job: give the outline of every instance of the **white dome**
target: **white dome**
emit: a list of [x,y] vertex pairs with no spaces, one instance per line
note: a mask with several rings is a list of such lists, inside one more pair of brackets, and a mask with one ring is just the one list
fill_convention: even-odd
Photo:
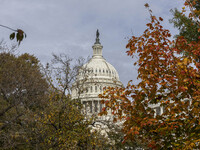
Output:
[[98,42],[95,43],[92,48],[93,48],[93,55],[91,59],[85,64],[83,66],[81,71],[80,69],[79,76],[77,76],[78,81],[79,80],[83,79],[85,74],[81,72],[84,72],[86,70],[90,71],[89,72],[88,77],[91,78],[95,78],[108,79],[118,81],[120,82],[118,73],[114,67],[103,58],[102,54],[102,50],[103,46]]
[[102,57],[93,57],[88,61],[89,62],[82,67],[85,68],[86,68],[92,72],[95,76],[103,78],[109,78],[119,80],[119,76],[115,68]]
[[[99,97],[97,96],[103,92],[102,88],[103,89],[105,87],[122,87],[122,84],[119,78],[119,77],[118,73],[114,67],[103,58],[102,54],[102,50],[103,46],[99,43],[95,43],[93,46],[93,55],[91,59],[85,64],[83,65],[79,71],[79,73],[73,87],[80,88],[76,86],[80,86],[82,83],[82,87],[83,89],[80,95],[83,99],[87,99],[91,97],[89,96],[95,97]],[[94,92],[94,90],[87,90],[91,88],[91,86],[98,89],[97,90],[99,92]],[[78,94],[73,93],[73,97]]]
[[103,58],[102,54],[102,50],[103,46],[101,45],[99,41],[98,35],[97,33],[96,41],[92,47],[93,49],[93,55],[91,59],[85,64],[84,64],[80,70],[75,82],[72,86],[72,98],[80,98],[82,103],[84,104],[85,109],[89,107],[89,112],[92,113],[97,113],[101,111],[102,105],[100,102],[102,98],[99,98],[99,94],[103,94],[103,88],[106,87],[121,87],[123,86],[120,80],[119,81],[119,76],[115,68]]

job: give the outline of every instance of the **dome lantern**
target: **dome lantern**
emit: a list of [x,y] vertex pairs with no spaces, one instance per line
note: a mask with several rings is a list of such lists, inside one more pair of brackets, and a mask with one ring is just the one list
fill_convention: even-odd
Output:
[[96,40],[93,46],[92,45],[93,51],[93,57],[102,57],[102,49],[103,47],[100,42],[99,35],[100,35],[98,30],[97,28],[96,35]]

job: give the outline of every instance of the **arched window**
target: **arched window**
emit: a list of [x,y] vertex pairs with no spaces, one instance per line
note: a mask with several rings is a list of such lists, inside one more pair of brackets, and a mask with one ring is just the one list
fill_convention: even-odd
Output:
[[93,91],[93,87],[91,85],[90,90],[92,94]]
[[86,93],[88,93],[88,88],[86,88]]
[[99,69],[100,74],[101,73],[101,69]]
[[97,86],[95,86],[95,92],[97,92]]

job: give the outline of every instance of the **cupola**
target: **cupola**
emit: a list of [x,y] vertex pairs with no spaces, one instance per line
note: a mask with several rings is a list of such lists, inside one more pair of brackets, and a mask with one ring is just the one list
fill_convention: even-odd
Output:
[[92,45],[93,51],[93,57],[102,57],[102,49],[103,47],[100,42],[99,35],[100,35],[98,30],[97,28],[96,35],[96,40],[93,46]]

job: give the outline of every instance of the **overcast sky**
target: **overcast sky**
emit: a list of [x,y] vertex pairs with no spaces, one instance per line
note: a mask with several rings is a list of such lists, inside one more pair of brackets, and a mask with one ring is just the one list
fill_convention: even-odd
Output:
[[[171,30],[172,34],[176,34],[177,30],[173,28],[173,24],[169,24],[168,20],[173,17],[169,10],[176,7],[180,9],[183,5],[183,0],[0,0],[0,24],[6,25],[15,29],[19,28],[25,31],[27,35],[27,37],[21,44],[18,49],[18,53],[27,53],[34,54],[44,64],[52,59],[52,53],[58,54],[65,53],[75,59],[81,56],[85,58],[92,55],[92,46],[95,41],[96,30],[99,29],[100,35],[100,41],[103,46],[103,55],[105,59],[115,67],[119,74],[121,81],[125,86],[130,79],[136,82],[137,70],[133,65],[135,60],[126,55],[126,45],[132,34],[138,36],[142,34],[145,29],[145,25],[149,20],[149,15],[147,10],[145,9],[144,4],[148,3],[156,16],[160,16],[164,18],[163,26]],[[9,40],[10,31],[0,27],[0,39],[4,39],[8,44],[12,44],[14,42]]]

